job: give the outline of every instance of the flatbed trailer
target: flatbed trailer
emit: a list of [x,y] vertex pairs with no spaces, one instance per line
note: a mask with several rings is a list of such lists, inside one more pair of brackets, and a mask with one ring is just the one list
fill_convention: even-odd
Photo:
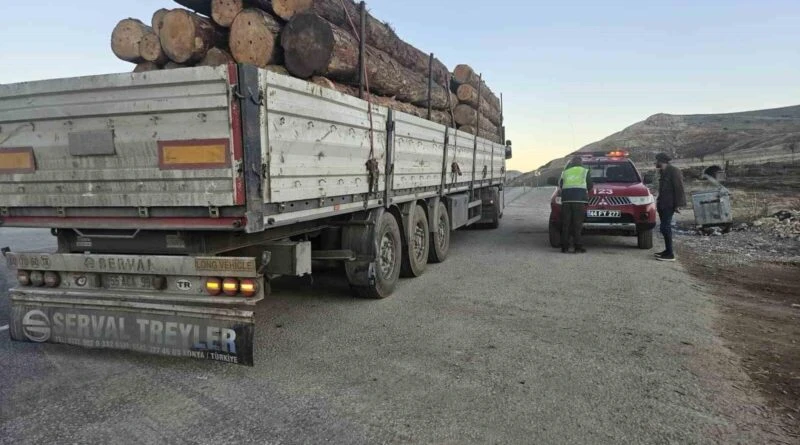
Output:
[[271,278],[310,275],[316,265],[342,261],[353,292],[359,297],[384,298],[391,294],[400,276],[421,276],[428,262],[442,262],[448,254],[451,230],[481,224],[496,228],[502,215],[505,166],[511,148],[419,118],[375,105],[308,82],[249,66],[234,65],[106,75],[0,85],[0,226],[49,228],[58,240],[57,253],[4,251],[7,264],[17,272],[17,283],[10,291],[12,312],[10,331],[13,340],[75,344],[86,347],[124,349],[253,365],[254,305],[269,294]]

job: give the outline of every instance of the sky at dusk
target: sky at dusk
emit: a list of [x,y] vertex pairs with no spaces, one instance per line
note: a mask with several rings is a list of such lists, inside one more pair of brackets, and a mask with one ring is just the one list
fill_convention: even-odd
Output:
[[[528,171],[658,112],[681,114],[732,112],[800,104],[800,2],[771,0],[633,1],[609,0],[600,1],[412,0],[398,1],[372,0],[367,3],[374,16],[390,23],[400,36],[425,52],[432,52],[450,68],[466,62],[482,73],[489,86],[497,93],[504,93],[507,136],[514,141],[515,152],[508,169]],[[130,71],[132,66],[113,57],[109,44],[111,31],[119,18],[136,17],[148,23],[154,10],[173,5],[169,0],[53,1],[21,2],[2,0],[3,25],[0,29],[0,83],[51,78]]]

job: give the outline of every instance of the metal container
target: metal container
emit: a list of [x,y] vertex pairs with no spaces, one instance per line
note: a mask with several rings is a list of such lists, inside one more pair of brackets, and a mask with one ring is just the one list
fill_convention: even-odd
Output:
[[730,226],[733,221],[733,215],[731,205],[730,193],[727,189],[712,178],[706,176],[706,178],[719,187],[717,190],[711,190],[692,192],[692,201],[696,224],[703,227],[718,226]]

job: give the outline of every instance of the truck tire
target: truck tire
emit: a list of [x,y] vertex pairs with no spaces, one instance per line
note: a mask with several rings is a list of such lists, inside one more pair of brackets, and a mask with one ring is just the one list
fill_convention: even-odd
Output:
[[653,239],[654,237],[652,228],[647,230],[642,230],[637,233],[638,248],[645,250],[652,249],[653,245]]
[[376,257],[375,261],[366,266],[352,263],[345,263],[348,278],[353,284],[355,274],[370,274],[369,285],[363,286],[351,285],[354,295],[361,298],[380,299],[390,296],[394,290],[399,278],[402,258],[402,237],[396,218],[389,212],[383,212],[376,222],[374,232],[375,253]]
[[495,229],[499,228],[500,224],[500,207],[499,199],[495,199],[491,210],[493,215],[492,220],[488,223],[487,227],[490,229]]
[[561,234],[560,227],[555,224],[551,223],[549,225],[549,240],[551,247],[556,248],[561,248]]
[[439,216],[436,222],[437,226],[433,227],[432,237],[431,235],[428,261],[431,263],[440,263],[444,261],[448,254],[450,245],[451,227],[449,216],[445,204],[439,201],[437,212]]
[[406,277],[418,277],[422,275],[426,268],[428,260],[431,236],[427,217],[424,208],[417,204],[413,209],[413,215],[411,219],[411,224],[407,232],[409,235],[407,241],[404,245],[401,272],[401,276]]

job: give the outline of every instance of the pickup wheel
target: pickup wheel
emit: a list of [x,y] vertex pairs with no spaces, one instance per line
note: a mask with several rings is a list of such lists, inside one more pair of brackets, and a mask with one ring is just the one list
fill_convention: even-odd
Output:
[[427,217],[425,211],[421,206],[417,205],[413,210],[414,213],[411,219],[411,226],[408,231],[408,238],[403,250],[403,257],[401,271],[401,276],[406,277],[420,277],[425,271],[429,255],[430,241],[431,237]]
[[638,248],[645,250],[652,249],[653,245],[653,237],[654,237],[652,228],[646,230],[642,230],[638,232],[637,236],[637,240]]
[[549,240],[551,247],[556,248],[561,247],[561,234],[560,227],[553,223],[549,223]]
[[437,208],[438,214],[438,218],[436,222],[436,226],[432,228],[433,230],[430,242],[428,261],[431,263],[440,263],[444,261],[448,254],[450,245],[451,227],[449,216],[445,204],[440,201]]
[[[376,222],[374,233],[375,261],[367,265],[361,265],[350,263],[345,264],[348,278],[351,283],[351,288],[356,296],[361,298],[382,299],[391,295],[398,281],[401,267],[402,253],[402,240],[398,222],[390,212],[383,212]],[[353,285],[354,281],[365,282],[359,279],[362,274],[368,274],[367,285]]]

